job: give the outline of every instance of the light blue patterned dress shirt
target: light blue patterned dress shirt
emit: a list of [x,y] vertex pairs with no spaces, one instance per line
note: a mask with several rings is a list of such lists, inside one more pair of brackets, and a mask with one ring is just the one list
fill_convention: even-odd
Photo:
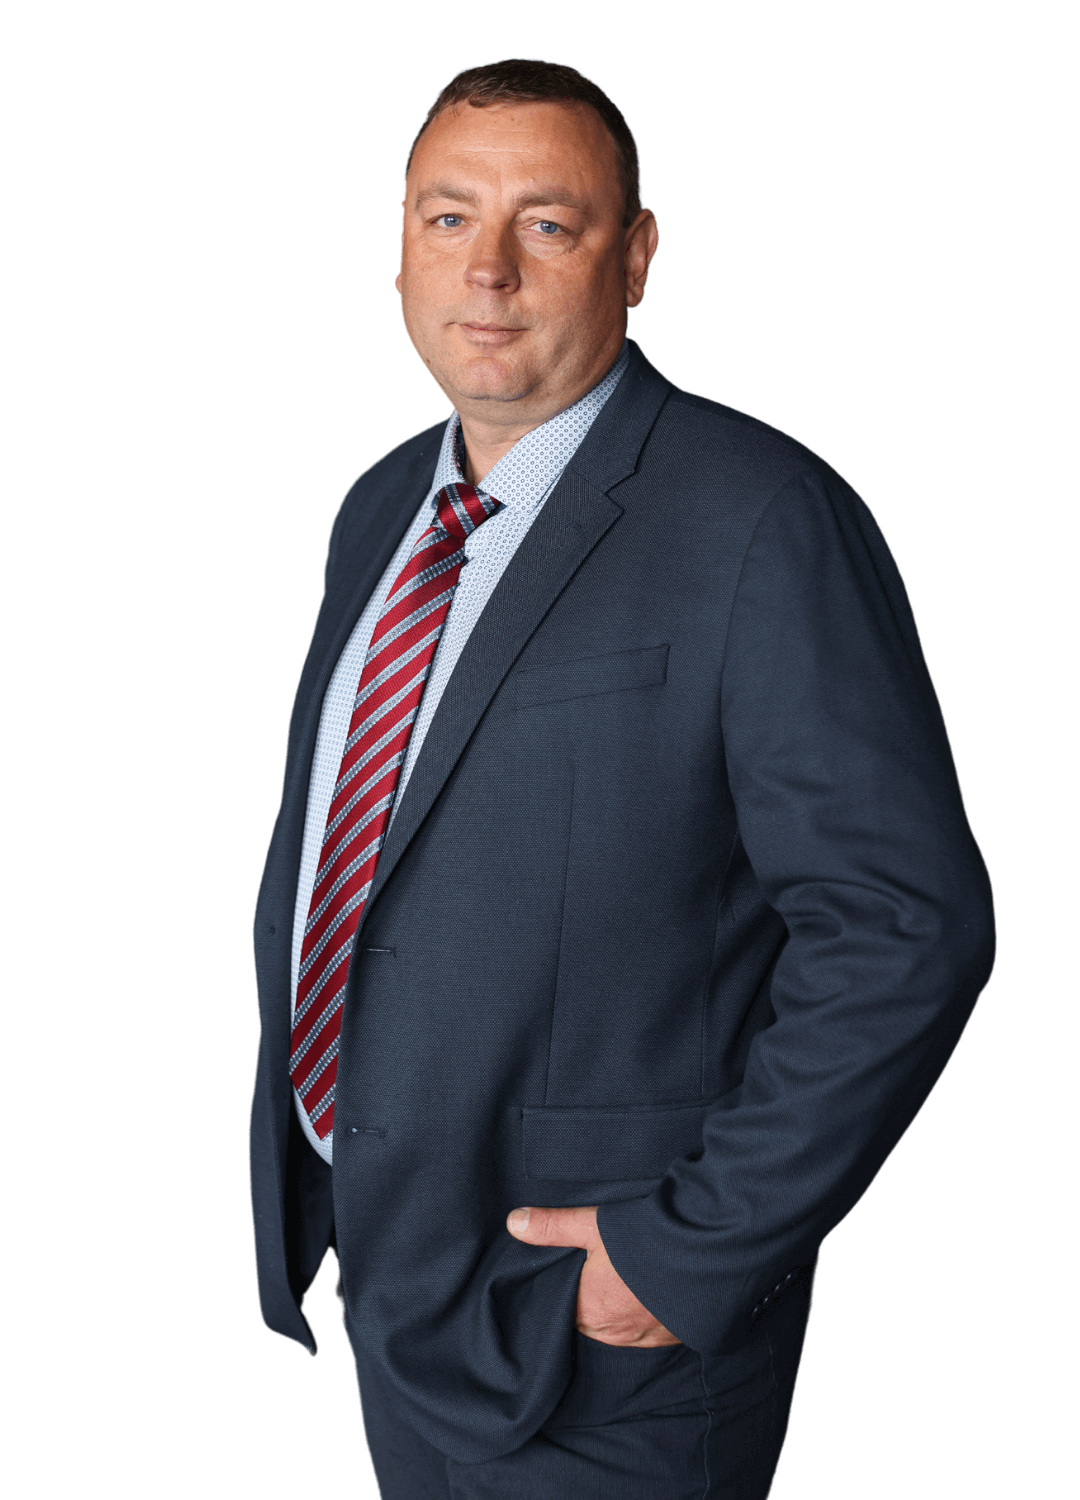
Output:
[[[626,343],[606,377],[576,403],[521,438],[486,475],[478,490],[499,500],[503,508],[470,535],[464,544],[467,558],[441,634],[402,766],[391,816],[395,814],[443,692],[471,632],[507,565],[626,368],[628,351]],[[465,483],[458,461],[459,417],[455,411],[447,423],[432,485],[370,598],[343,651],[325,695],[311,771],[294,918],[291,964],[291,993],[294,1010],[302,942],[328,814],[351,718],[357,686],[381,607],[418,539],[432,522],[439,490],[450,482]],[[332,1133],[323,1141],[317,1137],[294,1089],[298,1117],[308,1140],[325,1161],[332,1162]]]

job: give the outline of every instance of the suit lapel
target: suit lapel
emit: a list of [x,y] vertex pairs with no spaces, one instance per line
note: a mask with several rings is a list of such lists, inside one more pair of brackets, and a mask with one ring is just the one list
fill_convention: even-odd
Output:
[[304,667],[297,702],[300,713],[296,729],[295,768],[307,784],[325,692],[342,653],[372,593],[429,488],[438,446],[436,441],[433,454],[427,451],[408,477],[375,504],[354,537],[349,537],[341,557],[336,560],[333,579],[323,604],[309,655]]
[[365,916],[447,780],[490,701],[537,627],[578,568],[623,511],[620,506],[579,476],[566,472],[520,545],[472,631],[439,702],[379,858],[374,883],[365,908]]
[[671,388],[631,343],[631,361],[624,376],[512,558],[469,637],[440,700],[382,850],[360,928],[412,838],[436,800],[496,691],[542,620],[580,566],[622,514],[622,507],[606,492],[634,470],[643,443]]

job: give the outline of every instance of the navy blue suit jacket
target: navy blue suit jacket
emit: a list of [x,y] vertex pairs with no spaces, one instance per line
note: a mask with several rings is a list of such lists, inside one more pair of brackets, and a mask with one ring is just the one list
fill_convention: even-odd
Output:
[[990,970],[993,938],[989,883],[965,820],[948,744],[902,584],[872,517],[850,487],[808,450],[757,421],[673,388],[632,345],[631,364],[504,574],[451,676],[384,846],[352,959],[341,1041],[332,1175],[304,1142],[294,1121],[287,1071],[291,929],[309,775],[323,695],[343,645],[432,479],[442,429],[431,429],[393,451],[354,485],[332,529],[324,599],[291,721],[283,801],[268,858],[254,929],[263,1027],[251,1139],[260,1290],[267,1323],[314,1348],[299,1302],[331,1240],[337,1243],[352,1336],[383,1372],[416,1429],[450,1457],[473,1463],[517,1447],[543,1423],[567,1383],[581,1251],[524,1246],[505,1231],[504,1216],[517,1204],[600,1204],[599,1228],[618,1273],[665,1326],[705,1355],[739,1348],[773,1288],[813,1261],[821,1240],[860,1196],[934,1083]]

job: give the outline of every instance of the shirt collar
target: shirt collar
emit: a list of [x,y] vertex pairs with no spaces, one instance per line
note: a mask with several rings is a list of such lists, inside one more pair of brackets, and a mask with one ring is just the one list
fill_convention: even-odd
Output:
[[[605,377],[578,401],[522,437],[489,471],[479,492],[497,498],[505,506],[533,509],[544,499],[565,468],[618,383],[628,363],[629,348],[625,339],[619,356]],[[432,502],[440,489],[451,483],[465,483],[458,456],[460,419],[455,410],[447,423],[433,482]]]

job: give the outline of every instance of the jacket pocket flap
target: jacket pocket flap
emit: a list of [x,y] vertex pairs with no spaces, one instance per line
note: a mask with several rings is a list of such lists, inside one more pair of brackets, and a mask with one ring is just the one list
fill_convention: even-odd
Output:
[[665,682],[669,645],[663,644],[649,648],[643,648],[520,670],[516,675],[516,707],[524,707],[658,684]]
[[703,1124],[709,1104],[705,1102],[685,1106],[602,1108],[523,1107],[523,1166],[525,1177],[560,1181],[591,1180],[605,1181],[650,1179],[662,1176],[676,1158],[701,1150]]

